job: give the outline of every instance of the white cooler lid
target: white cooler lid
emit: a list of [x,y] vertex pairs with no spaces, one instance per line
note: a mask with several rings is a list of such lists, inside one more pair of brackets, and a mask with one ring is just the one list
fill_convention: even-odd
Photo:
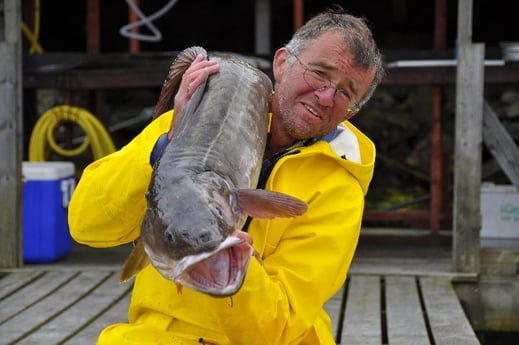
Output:
[[24,161],[22,164],[22,173],[24,180],[54,180],[75,175],[75,166],[73,162],[66,161],[38,162],[31,162]]

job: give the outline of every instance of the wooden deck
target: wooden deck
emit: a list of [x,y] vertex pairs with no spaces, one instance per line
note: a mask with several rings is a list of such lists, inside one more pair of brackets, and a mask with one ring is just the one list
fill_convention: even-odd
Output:
[[118,284],[118,272],[101,271],[97,270],[60,271],[24,270],[11,273],[0,280],[0,344],[59,344],[90,345],[94,344],[100,330],[108,324],[125,321],[131,288],[131,284],[125,285]]
[[[390,344],[411,345],[429,344],[434,345],[452,344],[463,345],[475,345],[480,344],[461,306],[451,281],[454,276],[445,269],[448,260],[435,249],[434,267],[423,267],[432,263],[425,251],[422,263],[417,266],[416,261],[394,257],[375,263],[373,258],[363,256],[360,249],[360,257],[354,261],[347,284],[326,306],[333,320],[333,329],[338,343],[352,345]],[[22,269],[0,272],[0,344],[94,344],[100,330],[112,323],[125,321],[132,283],[120,284],[118,278],[121,261],[117,255],[113,257],[101,251],[102,265],[89,261],[98,250],[87,255],[81,250],[73,258],[63,262],[41,265],[28,265]],[[384,267],[379,263],[390,263]]]

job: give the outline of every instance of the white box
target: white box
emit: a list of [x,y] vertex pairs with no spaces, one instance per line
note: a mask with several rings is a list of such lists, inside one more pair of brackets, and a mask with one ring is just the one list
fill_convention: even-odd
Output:
[[519,193],[513,185],[496,185],[492,183],[484,183],[481,187],[481,209],[482,223],[480,235],[482,247],[508,247],[519,248]]

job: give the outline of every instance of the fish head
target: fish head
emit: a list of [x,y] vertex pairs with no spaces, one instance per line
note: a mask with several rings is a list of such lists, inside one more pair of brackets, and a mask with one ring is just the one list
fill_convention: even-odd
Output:
[[141,238],[144,245],[144,249],[152,264],[165,278],[200,291],[217,296],[232,294],[241,286],[250,257],[251,247],[242,240],[229,239],[230,235],[241,226],[244,216],[236,213],[233,206],[233,197],[229,182],[212,172],[203,173],[184,177],[169,184],[166,190],[151,190],[147,209],[141,227]]
[[229,192],[224,185],[208,182],[197,175],[176,179],[160,188],[160,183],[153,187],[160,190],[151,190],[147,209],[141,227],[141,236],[145,245],[151,253],[159,252],[163,256],[175,260],[179,260],[185,256],[192,255],[214,250],[224,239],[234,231],[234,218],[231,211]]

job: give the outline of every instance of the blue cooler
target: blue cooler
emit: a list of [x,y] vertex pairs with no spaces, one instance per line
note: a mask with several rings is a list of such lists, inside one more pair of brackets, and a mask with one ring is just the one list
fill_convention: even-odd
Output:
[[22,162],[23,186],[23,258],[25,263],[41,263],[54,261],[68,255],[71,249],[72,241],[69,231],[67,219],[68,205],[75,186],[75,165],[71,162]]

